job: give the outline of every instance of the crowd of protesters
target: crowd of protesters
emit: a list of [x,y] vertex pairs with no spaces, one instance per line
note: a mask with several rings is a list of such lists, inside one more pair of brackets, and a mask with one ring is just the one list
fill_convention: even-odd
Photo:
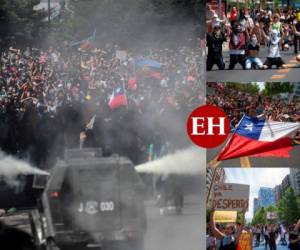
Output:
[[[53,164],[52,160],[62,154],[64,148],[74,148],[79,147],[81,139],[83,146],[106,147],[111,151],[125,155],[131,158],[135,163],[147,160],[149,156],[148,149],[150,144],[154,148],[151,157],[159,156],[162,145],[168,143],[174,147],[181,147],[187,142],[179,135],[184,131],[186,116],[192,110],[204,101],[202,83],[200,85],[199,48],[181,47],[157,49],[146,49],[141,52],[131,53],[127,51],[120,56],[118,46],[111,46],[104,49],[97,49],[91,44],[85,44],[78,48],[53,48],[43,49],[29,48],[22,51],[12,47],[2,52],[0,58],[0,147],[3,151],[21,158],[28,158],[35,164],[41,167]],[[155,60],[161,64],[158,74],[152,75],[142,75],[135,66],[136,59]],[[123,87],[127,100],[127,105],[111,109],[108,104],[113,90],[117,87]]]
[[[248,8],[239,10],[237,7],[233,6],[229,14],[220,16],[215,12],[208,3],[207,10],[207,22],[208,26],[207,41],[208,52],[207,59],[207,70],[210,71],[216,64],[220,70],[225,69],[225,63],[223,57],[223,44],[228,41],[229,53],[230,59],[228,68],[231,70],[235,68],[235,65],[239,63],[243,69],[269,69],[275,66],[278,68],[286,68],[287,64],[282,58],[281,51],[292,50],[292,45],[298,62],[300,59],[300,55],[297,54],[300,47],[300,10],[289,8],[285,10],[273,10],[269,9],[265,10],[260,9],[258,10]],[[260,51],[262,46],[267,47],[267,54],[266,58],[262,58]]]
[[[247,115],[253,117],[263,117],[270,121],[295,122],[300,122],[300,102],[296,100],[294,101],[288,102],[280,98],[261,95],[259,94],[255,95],[248,92],[244,92],[238,89],[223,84],[213,83],[208,83],[207,96],[207,104],[212,105],[216,105],[223,109],[229,117],[231,124],[232,128],[236,127],[243,115]],[[298,141],[300,138],[300,130],[294,138]]]
[[270,223],[263,225],[245,225],[245,223],[221,223],[217,224],[214,220],[214,210],[211,213],[210,225],[207,229],[207,250],[252,250],[263,245],[265,250],[276,250],[279,245],[288,247],[291,250],[300,250],[300,219],[297,224],[287,226],[279,223]]
[[296,100],[289,102],[281,98],[261,95],[262,94],[252,94],[248,92],[238,89],[233,86],[231,87],[225,84],[213,83],[208,83],[208,90],[207,103],[213,105],[217,105],[222,108],[226,112],[231,120],[231,124],[235,127],[238,123],[244,114],[251,116],[263,116],[267,119],[271,121],[300,122],[300,102]]

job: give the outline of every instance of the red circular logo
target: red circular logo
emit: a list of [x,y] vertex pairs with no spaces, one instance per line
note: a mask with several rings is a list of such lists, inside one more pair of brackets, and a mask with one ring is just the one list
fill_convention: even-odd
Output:
[[193,111],[188,118],[187,123],[187,132],[191,140],[197,145],[201,147],[207,148],[211,148],[216,147],[223,143],[226,139],[230,131],[230,123],[229,119],[223,109],[210,105],[205,105],[197,108]]

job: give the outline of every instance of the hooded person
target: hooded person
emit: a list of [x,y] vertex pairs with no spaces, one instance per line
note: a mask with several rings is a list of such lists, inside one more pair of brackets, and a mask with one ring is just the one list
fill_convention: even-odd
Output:
[[278,68],[283,67],[281,68],[286,68],[287,66],[281,57],[280,52],[281,43],[281,39],[279,36],[279,32],[276,30],[272,30],[269,36],[267,35],[263,32],[264,36],[268,42],[267,43],[268,49],[268,53],[266,61],[264,62],[264,66],[262,66],[266,69],[268,68],[270,69],[274,65]]
[[246,42],[248,39],[248,35],[247,31],[243,29],[240,23],[236,23],[233,27],[232,31],[230,33],[229,38],[230,36],[229,46],[230,52],[229,50],[230,56],[230,61],[229,70],[233,70],[235,66],[238,62],[245,70],[245,65],[246,57],[245,53],[246,47]]
[[263,64],[262,62],[258,57],[260,46],[259,47],[257,36],[254,34],[252,34],[249,42],[247,45],[247,51],[246,66],[245,64],[246,69],[251,69],[253,65],[256,68],[262,69],[263,68]]
[[207,45],[208,49],[207,60],[207,71],[210,71],[213,67],[215,63],[221,71],[222,70],[225,69],[225,65],[222,54],[222,46],[223,44],[226,40],[226,38],[223,32],[222,32],[220,23],[216,23],[215,25],[214,23],[213,29],[211,33],[207,33]]

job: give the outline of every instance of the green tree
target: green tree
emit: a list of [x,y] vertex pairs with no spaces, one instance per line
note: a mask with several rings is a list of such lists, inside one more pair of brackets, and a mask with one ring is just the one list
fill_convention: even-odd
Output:
[[19,44],[31,43],[38,40],[42,38],[44,29],[46,26],[45,19],[47,15],[46,11],[40,10],[35,10],[34,7],[40,3],[40,0],[0,0],[0,36],[2,43],[9,42],[12,40]]
[[[151,44],[155,43],[160,44],[166,41],[170,42],[185,41],[189,38],[196,36],[196,26],[201,23],[204,16],[204,0],[124,0],[120,1],[102,0],[89,0],[87,5],[87,0],[69,0],[66,9],[73,13],[73,18],[83,20],[77,24],[73,36],[78,38],[86,37],[93,32],[94,27],[97,29],[97,41],[102,43],[111,42],[117,42],[122,45],[127,46],[134,46],[137,44]],[[180,30],[180,36],[177,35]]]
[[252,94],[258,94],[260,90],[260,89],[257,83],[246,83],[240,84],[242,83],[229,82],[231,83],[226,83],[226,87],[227,86],[231,88]]
[[237,222],[242,223],[243,222],[245,218],[244,217],[244,213],[242,212],[237,212]]
[[268,212],[277,212],[278,210],[278,208],[276,206],[270,205],[266,208],[267,213]]
[[265,95],[270,96],[277,95],[281,93],[291,93],[293,91],[294,85],[291,83],[287,82],[277,83],[272,82],[268,82],[265,84],[265,88],[262,93]]
[[258,209],[255,214],[252,220],[252,225],[262,224],[266,224],[266,211],[264,207],[262,207]]
[[286,191],[283,197],[279,202],[278,209],[280,219],[290,224],[296,223],[299,220],[300,216],[300,208],[299,203],[300,205],[299,199],[295,193],[293,188],[289,187]]

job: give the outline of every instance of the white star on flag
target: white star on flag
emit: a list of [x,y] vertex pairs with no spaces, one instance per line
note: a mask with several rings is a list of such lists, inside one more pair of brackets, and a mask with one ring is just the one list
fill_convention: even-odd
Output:
[[253,130],[253,123],[249,123],[251,124],[246,124],[246,126],[245,130],[248,130],[252,132]]

